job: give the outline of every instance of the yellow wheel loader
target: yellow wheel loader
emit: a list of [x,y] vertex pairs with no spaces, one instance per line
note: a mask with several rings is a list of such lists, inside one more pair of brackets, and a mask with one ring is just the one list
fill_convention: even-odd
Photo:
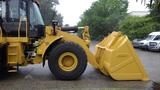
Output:
[[81,28],[83,32],[82,39],[77,36],[73,34],[67,32],[76,32],[78,29],[78,27],[58,27],[58,22],[52,20],[52,26],[45,26],[39,9],[39,5],[38,1],[34,0],[0,0],[0,77],[2,77],[10,71],[18,69],[19,66],[25,66],[29,64],[37,64],[41,63],[45,65],[46,60],[48,61],[48,65],[51,71],[57,79],[64,80],[70,80],[77,79],[85,71],[87,64],[87,60],[94,68],[98,69],[104,73],[104,75],[110,75],[113,79],[118,80],[149,80],[146,73],[130,42],[126,36],[119,32],[114,32],[106,38],[96,46],[96,51],[95,55],[89,51],[89,46],[90,42],[89,27],[85,27]]

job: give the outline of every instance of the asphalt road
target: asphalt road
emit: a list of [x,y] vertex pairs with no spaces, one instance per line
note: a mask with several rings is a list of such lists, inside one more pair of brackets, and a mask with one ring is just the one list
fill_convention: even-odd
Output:
[[[78,80],[72,81],[62,81],[56,80],[52,74],[51,73],[47,65],[43,68],[41,64],[37,65],[29,65],[25,67],[20,67],[20,71],[16,73],[9,73],[9,77],[4,79],[5,80],[0,80],[0,90],[109,90],[142,90],[146,89],[147,90],[151,90],[155,89],[159,90],[158,87],[159,87],[158,84],[154,83],[155,82],[160,82],[160,53],[156,52],[152,52],[144,51],[136,49],[136,51],[140,57],[143,64],[150,78],[150,80],[146,82],[140,81],[115,81],[109,77],[107,76],[105,76],[95,69],[90,65],[89,64],[85,72]],[[94,49],[95,44],[94,44],[91,46],[91,50],[94,51],[93,47]]]

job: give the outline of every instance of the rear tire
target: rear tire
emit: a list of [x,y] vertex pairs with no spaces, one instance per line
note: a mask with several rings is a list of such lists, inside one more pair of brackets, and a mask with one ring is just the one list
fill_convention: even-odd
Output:
[[3,78],[7,77],[8,72],[7,63],[7,45],[5,45],[1,47],[0,50],[0,79],[5,79]]
[[[62,43],[56,46],[52,49],[50,54],[49,57],[48,64],[51,71],[54,75],[57,78],[55,79],[66,80],[72,80],[76,79],[85,71],[87,64],[87,57],[84,50],[79,45],[72,42],[66,42]],[[75,64],[75,68],[72,69],[68,71],[62,68],[60,64],[59,63],[61,59],[60,59],[62,55],[66,54],[64,53],[71,53],[71,55],[75,56],[75,58],[78,58],[76,60],[77,64]],[[68,60],[66,58],[64,62]],[[72,59],[74,60],[76,59],[74,59]]]

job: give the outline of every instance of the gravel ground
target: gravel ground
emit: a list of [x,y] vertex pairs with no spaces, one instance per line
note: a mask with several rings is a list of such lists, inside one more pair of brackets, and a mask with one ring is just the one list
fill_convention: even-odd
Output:
[[[146,82],[140,81],[115,81],[109,77],[105,76],[98,71],[93,68],[92,67],[92,66],[88,64],[88,66],[85,72],[78,80],[72,81],[62,81],[56,80],[52,74],[51,73],[47,65],[43,68],[41,64],[37,65],[29,65],[25,67],[20,67],[20,71],[15,73],[9,73],[9,77],[6,78],[2,80],[0,80],[0,90],[109,90],[142,90],[146,89],[147,90],[151,90],[155,89],[156,90],[160,90],[159,85],[158,83],[154,83],[156,82],[160,82],[160,53],[158,52],[150,52],[136,49],[137,52],[140,57],[143,64],[144,65],[147,72],[149,74],[150,80]],[[91,47],[91,51],[95,51],[94,50],[95,43],[93,43]]]

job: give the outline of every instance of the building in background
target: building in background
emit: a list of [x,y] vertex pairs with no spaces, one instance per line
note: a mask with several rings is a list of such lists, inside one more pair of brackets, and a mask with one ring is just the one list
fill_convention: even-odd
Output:
[[141,16],[139,17],[145,16],[151,13],[148,11],[133,11],[128,14],[131,16]]

